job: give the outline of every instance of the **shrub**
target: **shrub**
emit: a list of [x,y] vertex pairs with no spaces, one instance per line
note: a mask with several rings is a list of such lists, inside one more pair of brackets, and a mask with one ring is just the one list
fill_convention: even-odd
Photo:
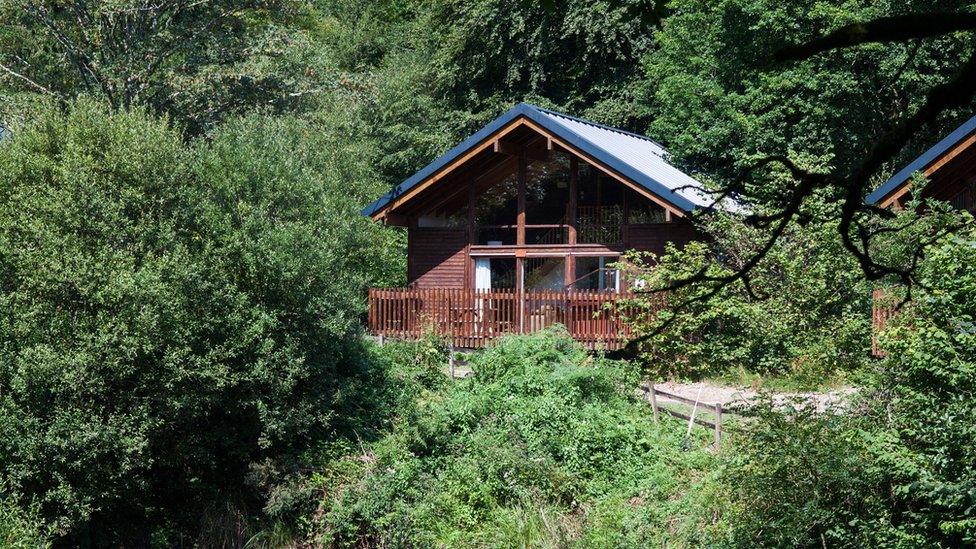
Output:
[[683,490],[703,484],[696,473],[713,459],[706,451],[681,452],[682,429],[670,423],[655,427],[647,404],[638,400],[634,392],[636,372],[627,364],[589,355],[562,331],[552,330],[530,336],[508,338],[470,358],[475,376],[439,388],[417,392],[416,410],[395,423],[391,434],[347,456],[328,461],[319,474],[323,498],[311,536],[325,545],[558,546],[585,539],[589,545],[613,546],[641,544],[670,535],[694,537],[715,520],[712,515],[676,522],[671,532],[663,528],[670,510],[689,507]]
[[976,544],[976,474],[971,464],[976,463],[976,410],[973,405],[976,388],[976,356],[973,324],[976,312],[976,235],[971,226],[930,246],[918,269],[920,286],[915,288],[913,302],[903,310],[882,339],[888,354],[869,378],[861,394],[844,413],[815,414],[803,409],[787,415],[767,408],[741,437],[737,456],[723,476],[731,488],[736,510],[731,518],[734,543],[763,546],[842,546],[961,547]]
[[361,371],[358,356],[358,323],[380,229],[360,217],[343,181],[328,169],[329,149],[294,144],[303,127],[254,117],[227,128],[210,142],[186,147],[173,129],[140,113],[113,113],[84,101],[66,112],[44,111],[0,148],[0,369],[0,476],[11,491],[36,504],[67,541],[135,545],[192,537],[203,529],[216,538],[236,530],[238,519],[261,505],[245,480],[254,465],[283,466],[338,427],[335,412],[354,398],[344,382]]
[[0,546],[10,549],[41,549],[51,546],[49,528],[38,515],[36,509],[25,510],[15,504],[12,498],[5,498],[0,494]]
[[[722,288],[707,280],[667,293],[667,301],[671,308],[660,313],[639,315],[631,322],[638,334],[646,334],[645,361],[653,376],[703,378],[741,370],[759,374],[791,377],[802,385],[817,386],[838,373],[857,370],[867,357],[870,341],[870,290],[853,258],[843,249],[834,224],[820,221],[830,206],[810,204],[806,213],[814,218],[805,226],[792,225],[752,272],[747,285],[740,280]],[[671,246],[662,258],[633,253],[628,259],[631,279],[642,280],[647,289],[660,289],[704,271],[711,277],[727,276],[741,268],[767,238],[769,232],[748,226],[733,217],[717,217],[702,221],[705,240],[688,244],[682,250]],[[652,293],[653,299],[639,299],[639,304],[647,306],[658,296]]]
[[974,403],[976,390],[976,297],[976,233],[968,214],[964,214],[967,228],[943,239],[928,249],[919,269],[920,285],[911,304],[883,340],[887,353],[875,385],[876,398],[885,404],[877,416],[886,418],[893,437],[884,456],[886,468],[891,472],[891,483],[899,519],[910,525],[919,535],[944,546],[976,545],[976,472],[971,465],[976,462],[976,407]]

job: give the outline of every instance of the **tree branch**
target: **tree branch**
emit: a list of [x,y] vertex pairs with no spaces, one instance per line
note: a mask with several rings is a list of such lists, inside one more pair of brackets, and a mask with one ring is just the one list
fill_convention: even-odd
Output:
[[823,52],[867,43],[896,42],[938,36],[960,31],[976,31],[976,13],[962,12],[964,13],[941,12],[943,13],[918,13],[886,17],[867,22],[848,25],[821,37],[799,45],[783,48],[774,54],[774,59],[779,62],[803,60]]
[[38,91],[54,96],[59,97],[59,95],[51,90],[32,79],[22,74],[15,71],[4,64],[0,63],[0,69],[12,76],[25,82]]

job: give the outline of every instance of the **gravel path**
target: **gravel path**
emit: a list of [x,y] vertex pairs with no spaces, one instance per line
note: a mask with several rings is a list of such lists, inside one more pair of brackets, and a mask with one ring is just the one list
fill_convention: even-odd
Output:
[[[684,383],[667,382],[655,384],[656,389],[694,400],[701,390],[700,402],[711,404],[720,403],[726,408],[733,408],[739,405],[747,404],[758,396],[758,392],[749,388],[718,385],[710,382],[694,383]],[[805,392],[775,393],[773,398],[775,402],[782,403],[799,399],[815,405],[817,409],[822,411],[833,405],[842,405],[848,397],[857,390],[851,387],[844,387],[824,392]]]

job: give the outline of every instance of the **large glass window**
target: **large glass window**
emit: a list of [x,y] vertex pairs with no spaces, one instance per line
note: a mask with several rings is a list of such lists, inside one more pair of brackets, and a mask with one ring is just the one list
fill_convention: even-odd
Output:
[[586,256],[575,258],[575,271],[576,279],[573,284],[573,288],[584,290],[619,290],[619,272],[609,266],[618,260],[617,256],[606,256],[592,257]]
[[629,224],[651,224],[662,223],[666,221],[666,216],[664,208],[633,191],[627,188],[628,219],[625,221]]
[[568,223],[567,214],[567,207],[569,200],[569,169],[570,159],[568,154],[560,152],[552,151],[546,161],[534,161],[529,163],[526,174],[526,225],[551,225],[555,224],[564,225]]
[[564,288],[565,282],[565,257],[547,257],[545,258],[528,258],[524,260],[525,275],[524,286],[525,290],[560,290]]
[[475,200],[475,219],[477,230],[477,243],[483,245],[516,245],[516,227],[518,206],[517,197],[517,174],[513,173],[477,196]]
[[589,164],[581,163],[578,185],[577,228],[577,242],[584,243],[616,244],[622,240],[621,226],[623,222],[624,188],[619,182]]
[[481,261],[488,262],[490,270],[490,289],[512,289],[516,287],[516,262],[515,258],[492,258]]
[[478,226],[493,225],[515,225],[518,211],[517,192],[517,173],[511,173],[506,178],[490,187],[476,197],[475,204],[475,219]]

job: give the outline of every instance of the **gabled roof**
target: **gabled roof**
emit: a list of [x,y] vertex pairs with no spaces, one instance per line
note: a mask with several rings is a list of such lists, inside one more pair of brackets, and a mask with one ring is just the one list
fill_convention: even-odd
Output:
[[[468,151],[520,117],[526,118],[563,141],[683,211],[689,212],[697,208],[711,208],[715,201],[702,184],[673,166],[666,160],[667,152],[661,145],[646,137],[583,120],[525,103],[520,103],[398,185],[385,195],[364,208],[363,215],[371,216],[381,211],[392,201],[413,187],[425,181]],[[730,204],[726,204],[727,209],[738,209]]]
[[965,122],[931,148],[926,151],[886,181],[867,197],[866,203],[874,205],[908,182],[913,174],[923,170],[934,162],[976,130],[976,115]]

